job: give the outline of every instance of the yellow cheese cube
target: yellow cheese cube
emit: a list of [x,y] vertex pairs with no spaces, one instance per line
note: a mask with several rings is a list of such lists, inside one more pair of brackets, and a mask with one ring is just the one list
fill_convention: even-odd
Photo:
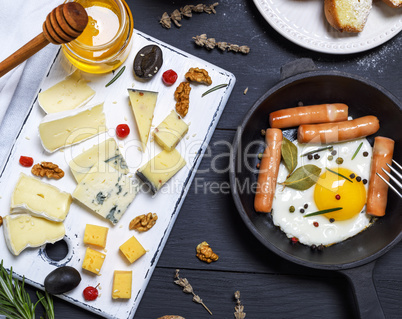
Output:
[[167,151],[172,151],[187,132],[188,130],[188,126],[175,111],[171,111],[171,112],[155,129],[153,133],[156,142],[163,148]]
[[106,244],[107,236],[109,228],[95,225],[87,224],[85,229],[84,238],[84,244],[88,244],[100,247],[101,248],[105,248]]
[[132,276],[132,271],[124,271],[114,270],[112,298],[115,299],[129,299],[131,298]]
[[146,253],[145,249],[143,247],[133,235],[132,237],[123,244],[120,246],[120,250],[128,260],[131,264]]
[[105,259],[106,255],[90,248],[87,248],[85,256],[83,263],[82,268],[98,275]]

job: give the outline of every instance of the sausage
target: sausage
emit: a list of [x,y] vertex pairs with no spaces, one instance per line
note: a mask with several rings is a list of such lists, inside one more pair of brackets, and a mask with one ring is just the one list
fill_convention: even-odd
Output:
[[309,142],[326,144],[336,142],[347,141],[367,136],[376,133],[379,129],[379,122],[377,117],[373,116],[365,116],[353,120],[334,123],[317,124],[309,125],[301,125],[298,129],[297,138],[299,143],[305,143]]
[[274,197],[281,158],[281,145],[283,138],[282,131],[279,129],[273,128],[275,129],[267,129],[265,138],[267,146],[264,151],[260,166],[256,191],[256,194],[254,202],[254,207],[257,212],[269,213],[272,208],[273,197]]
[[387,202],[388,185],[375,174],[378,173],[388,181],[389,181],[389,177],[382,171],[382,168],[389,172],[391,171],[386,164],[391,165],[392,161],[394,146],[394,141],[388,137],[375,137],[373,151],[373,155],[367,201],[367,214],[375,216],[384,216]]
[[273,128],[285,128],[298,126],[302,124],[312,124],[345,121],[348,119],[348,107],[346,104],[338,103],[332,104],[325,104],[305,106],[283,109],[270,113],[269,120],[270,126]]

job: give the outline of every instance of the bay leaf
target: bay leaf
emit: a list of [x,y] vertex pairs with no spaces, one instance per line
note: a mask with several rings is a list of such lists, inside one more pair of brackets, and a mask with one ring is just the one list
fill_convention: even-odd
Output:
[[285,166],[289,172],[289,174],[291,174],[297,166],[297,160],[298,150],[297,148],[291,141],[284,137],[281,146],[281,155]]
[[298,190],[307,190],[316,183],[318,179],[321,172],[321,168],[311,164],[306,165],[302,166],[295,170],[281,185],[282,185]]

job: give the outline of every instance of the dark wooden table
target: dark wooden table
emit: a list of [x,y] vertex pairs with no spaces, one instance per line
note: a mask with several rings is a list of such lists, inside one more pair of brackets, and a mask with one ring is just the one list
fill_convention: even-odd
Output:
[[[133,0],[128,2],[134,16],[135,28],[229,71],[236,76],[237,82],[210,144],[210,154],[204,157],[173,229],[135,316],[139,319],[151,319],[170,314],[180,315],[188,319],[211,318],[201,305],[192,302],[192,298],[173,283],[174,269],[179,268],[183,277],[188,278],[193,287],[213,313],[213,318],[234,318],[234,291],[240,290],[247,318],[355,318],[357,314],[351,288],[345,278],[337,273],[308,269],[289,262],[273,254],[255,239],[243,223],[234,205],[229,188],[228,166],[229,160],[229,145],[232,141],[237,127],[250,107],[261,95],[278,82],[280,66],[297,58],[307,57],[312,58],[318,68],[325,70],[339,70],[372,79],[402,100],[401,72],[402,68],[402,33],[382,45],[367,52],[340,56],[318,53],[299,47],[281,36],[264,20],[251,0],[221,0],[216,15],[196,14],[189,20],[183,20],[181,28],[163,29],[157,21],[164,11],[170,12],[187,4],[196,4],[198,2],[157,0]],[[374,273],[374,279],[380,301],[387,318],[402,318],[402,242],[377,261]],[[251,53],[247,55],[209,51],[194,45],[192,37],[203,33],[217,39],[251,47]],[[78,318],[96,318],[98,317],[70,304],[55,298],[56,319]],[[219,255],[219,261],[211,264],[202,263],[195,256],[195,246],[205,239]],[[222,171],[217,173],[212,168],[218,168]],[[242,94],[248,86],[247,95]],[[217,192],[217,187],[221,187],[222,192]]]

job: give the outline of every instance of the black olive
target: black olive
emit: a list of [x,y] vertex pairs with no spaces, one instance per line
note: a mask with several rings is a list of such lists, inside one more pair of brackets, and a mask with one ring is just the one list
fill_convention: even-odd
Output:
[[77,287],[81,280],[80,274],[75,268],[68,266],[64,266],[56,269],[49,273],[45,279],[44,284],[46,291],[52,294],[61,294],[69,291]]
[[163,61],[163,57],[162,50],[158,46],[154,45],[148,45],[139,50],[134,60],[133,68],[136,76],[143,79],[151,79],[160,69],[162,65]]

